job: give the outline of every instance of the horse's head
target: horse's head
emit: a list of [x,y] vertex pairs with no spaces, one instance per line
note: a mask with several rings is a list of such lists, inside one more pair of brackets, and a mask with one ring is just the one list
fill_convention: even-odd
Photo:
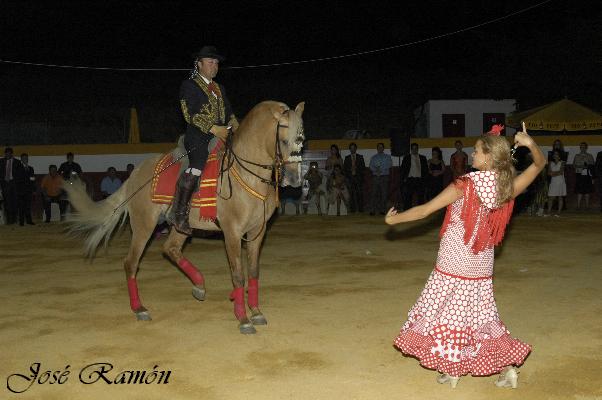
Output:
[[304,102],[300,102],[293,111],[284,105],[279,109],[274,110],[273,114],[277,121],[276,146],[276,157],[280,157],[283,164],[283,173],[281,185],[298,187],[302,184],[301,175],[301,163],[302,159],[301,154],[303,143],[305,139],[303,127],[302,114],[304,110]]
[[302,114],[304,109],[304,102],[299,103],[293,111],[285,103],[273,101],[264,101],[255,106],[242,120],[238,129],[234,136],[233,146],[235,151],[245,159],[264,164],[266,156],[270,158],[275,165],[281,166],[282,185],[301,186],[300,170],[301,152],[305,138],[303,128]]

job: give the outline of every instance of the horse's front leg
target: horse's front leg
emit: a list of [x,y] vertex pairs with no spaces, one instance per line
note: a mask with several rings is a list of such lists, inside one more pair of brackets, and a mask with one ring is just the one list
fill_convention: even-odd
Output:
[[239,323],[239,329],[241,334],[252,334],[256,333],[253,323],[249,320],[246,313],[244,297],[244,286],[245,280],[241,260],[241,236],[235,233],[228,232],[224,229],[225,242],[228,259],[231,271],[232,284],[234,288],[230,295],[230,300],[234,301],[234,313]]
[[[251,320],[254,325],[266,325],[267,321],[259,308],[259,256],[261,244],[265,233],[265,226],[260,235],[253,241],[247,243],[248,271],[248,287],[247,292],[248,298],[247,302],[250,310],[251,310]],[[258,233],[257,231],[247,234],[247,237],[254,238]]]

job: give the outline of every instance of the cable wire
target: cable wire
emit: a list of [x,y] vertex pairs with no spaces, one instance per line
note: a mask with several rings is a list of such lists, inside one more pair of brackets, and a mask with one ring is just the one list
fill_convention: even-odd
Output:
[[[293,65],[303,64],[336,60],[384,52],[440,39],[465,32],[503,20],[523,13],[546,4],[554,0],[545,0],[528,7],[494,19],[454,31],[414,41],[382,48],[353,53],[342,55],[293,61],[267,64],[262,64],[239,66],[232,66],[224,67],[221,69],[240,69],[263,68]],[[163,71],[189,71],[191,68],[125,68],[103,67],[80,66],[38,63],[0,59],[0,63],[41,67],[69,69],[76,69],[135,72],[136,71],[156,72]]]

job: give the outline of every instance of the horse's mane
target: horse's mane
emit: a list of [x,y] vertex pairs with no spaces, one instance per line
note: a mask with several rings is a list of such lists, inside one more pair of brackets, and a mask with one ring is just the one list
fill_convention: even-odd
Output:
[[239,131],[244,132],[251,130],[259,125],[262,129],[264,127],[260,126],[276,120],[275,119],[274,114],[283,112],[290,109],[286,104],[278,101],[267,100],[259,103],[252,108],[243,119],[240,124]]

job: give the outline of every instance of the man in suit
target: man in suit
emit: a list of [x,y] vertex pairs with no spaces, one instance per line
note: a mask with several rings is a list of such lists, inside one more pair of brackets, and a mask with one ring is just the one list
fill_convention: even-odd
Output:
[[20,159],[23,166],[23,176],[21,182],[17,186],[19,223],[22,227],[26,223],[30,225],[34,225],[32,220],[31,207],[33,194],[36,190],[35,175],[33,167],[29,166],[28,161],[28,153],[22,153]]
[[379,210],[381,215],[386,215],[388,197],[389,177],[392,164],[392,160],[389,154],[384,153],[384,143],[377,143],[377,153],[370,159],[369,166],[372,173],[371,209],[370,215],[374,215]]
[[417,202],[419,205],[424,203],[424,191],[429,173],[427,160],[425,156],[418,154],[419,148],[418,143],[411,143],[411,152],[403,158],[401,166],[401,182],[403,195],[404,211],[412,207],[413,194],[417,194]]
[[184,145],[188,153],[189,167],[180,177],[176,186],[176,191],[170,212],[167,217],[168,222],[180,233],[191,235],[192,231],[188,222],[188,218],[190,207],[189,203],[192,195],[197,188],[199,180],[209,154],[208,147],[210,140],[215,136],[226,140],[230,126],[235,132],[238,126],[238,122],[235,116],[223,86],[214,81],[219,69],[219,63],[226,58],[219,54],[214,46],[204,46],[195,56],[194,69],[190,78],[182,82],[180,90],[180,103],[183,116],[187,124],[184,140]]
[[7,147],[4,152],[5,156],[4,158],[0,159],[0,185],[4,201],[4,206],[6,214],[6,223],[9,225],[15,223],[17,218],[17,206],[18,202],[17,191],[17,186],[22,183],[23,175],[23,167],[20,161],[13,157],[13,148]]
[[345,156],[343,170],[346,177],[350,196],[350,207],[349,212],[353,213],[357,211],[363,212],[363,175],[365,168],[365,162],[363,156],[359,154],[356,154],[357,148],[356,142],[349,145],[350,155]]

